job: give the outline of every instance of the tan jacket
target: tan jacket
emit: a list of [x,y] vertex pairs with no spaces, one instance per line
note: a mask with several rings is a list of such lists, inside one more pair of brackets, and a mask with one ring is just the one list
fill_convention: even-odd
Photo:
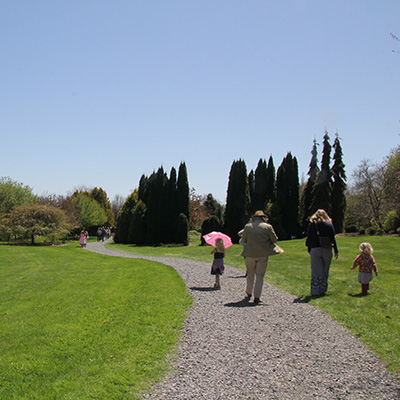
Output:
[[248,223],[245,227],[242,237],[242,241],[245,245],[243,250],[241,254],[244,257],[265,257],[274,254],[273,249],[275,247],[274,243],[278,242],[278,238],[272,226],[268,224],[261,218],[253,217],[253,221]]

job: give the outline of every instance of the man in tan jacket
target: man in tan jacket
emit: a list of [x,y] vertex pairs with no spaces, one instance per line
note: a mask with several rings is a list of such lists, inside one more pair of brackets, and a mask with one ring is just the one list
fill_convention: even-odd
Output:
[[267,223],[267,217],[263,211],[257,211],[252,217],[251,221],[245,226],[242,237],[244,248],[241,254],[245,259],[245,263],[247,270],[247,276],[246,293],[248,298],[251,298],[254,290],[254,303],[257,304],[261,302],[261,296],[265,274],[268,262],[268,256],[274,254],[273,250],[278,239],[278,238],[272,226]]

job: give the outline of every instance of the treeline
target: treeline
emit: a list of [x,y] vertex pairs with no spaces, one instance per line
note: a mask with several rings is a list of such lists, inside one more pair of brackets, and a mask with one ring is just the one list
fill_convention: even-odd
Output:
[[[230,172],[225,207],[218,206],[210,193],[204,203],[206,209],[211,210],[201,224],[202,235],[214,230],[220,230],[230,235],[235,243],[240,239],[237,234],[249,220],[254,211],[262,210],[267,214],[281,240],[302,237],[306,231],[309,217],[319,208],[324,208],[332,217],[337,232],[342,232],[346,206],[346,177],[339,138],[337,134],[334,143],[333,165],[331,167],[331,147],[329,135],[326,131],[323,140],[323,145],[321,166],[318,166],[317,143],[314,139],[307,182],[300,188],[298,161],[289,151],[276,172],[272,155],[268,161],[260,159],[256,169],[248,173],[245,161],[241,159],[233,162]],[[177,178],[175,168],[171,169],[169,178],[161,167],[149,177],[142,176],[139,183],[139,188],[128,197],[121,209],[117,219],[115,241],[121,243],[156,245],[163,243],[188,244],[188,224],[194,220],[188,209],[198,209],[198,200],[194,197],[190,198],[187,172],[185,163],[181,163]]]
[[272,156],[267,161],[260,159],[256,169],[247,173],[247,167],[243,160],[234,161],[230,170],[225,210],[223,220],[219,219],[215,216],[211,216],[204,220],[202,227],[202,235],[212,230],[222,230],[230,236],[236,244],[239,239],[237,234],[244,226],[255,211],[262,210],[267,214],[280,239],[285,240],[304,236],[308,225],[309,217],[319,208],[325,209],[332,217],[335,228],[338,233],[343,231],[346,206],[346,178],[339,136],[335,137],[334,146],[333,165],[331,166],[331,147],[329,135],[326,131],[323,140],[323,145],[321,167],[318,166],[317,149],[317,141],[313,144],[307,182],[300,188],[298,163],[296,158],[289,152],[283,160],[276,173]]
[[172,167],[169,178],[162,167],[148,177],[142,174],[138,187],[127,199],[123,205],[118,215],[114,240],[117,243],[144,245],[157,245],[170,243],[188,245],[189,211],[189,185],[186,164],[182,161],[177,174],[176,169]]
[[22,240],[29,239],[33,244],[38,236],[42,236],[45,240],[53,242],[61,238],[69,238],[77,236],[81,229],[88,230],[91,235],[95,233],[99,225],[112,226],[114,222],[114,216],[106,192],[101,188],[94,188],[90,190],[76,190],[73,194],[65,196],[50,195],[42,196],[34,196],[31,188],[14,181],[10,178],[2,177],[0,181],[0,240]]

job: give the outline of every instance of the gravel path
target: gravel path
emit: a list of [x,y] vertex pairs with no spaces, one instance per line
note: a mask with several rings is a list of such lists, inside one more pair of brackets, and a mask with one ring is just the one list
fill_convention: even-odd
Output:
[[[296,301],[295,297],[264,282],[263,303],[256,306],[243,299],[245,279],[242,270],[228,266],[221,280],[221,291],[211,290],[214,278],[210,275],[211,255],[209,264],[183,259],[152,257],[140,257],[172,266],[181,276],[194,300],[194,306],[190,311],[184,328],[182,341],[174,367],[164,381],[155,386],[153,392],[144,395],[142,399],[216,399],[254,400],[263,399],[303,399],[369,399],[373,400],[400,399],[400,383],[393,375],[387,372],[382,362],[357,339],[323,312],[308,304]],[[112,256],[139,258],[133,255],[114,251],[105,248],[102,243],[88,243],[88,250]]]

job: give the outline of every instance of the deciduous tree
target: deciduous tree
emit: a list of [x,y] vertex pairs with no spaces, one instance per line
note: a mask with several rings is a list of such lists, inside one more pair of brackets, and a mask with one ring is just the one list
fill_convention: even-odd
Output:
[[20,239],[30,239],[33,245],[36,237],[41,236],[48,238],[53,242],[57,239],[64,237],[70,232],[71,226],[68,222],[66,214],[59,208],[47,205],[22,205],[14,208],[4,222],[9,230],[11,235]]

